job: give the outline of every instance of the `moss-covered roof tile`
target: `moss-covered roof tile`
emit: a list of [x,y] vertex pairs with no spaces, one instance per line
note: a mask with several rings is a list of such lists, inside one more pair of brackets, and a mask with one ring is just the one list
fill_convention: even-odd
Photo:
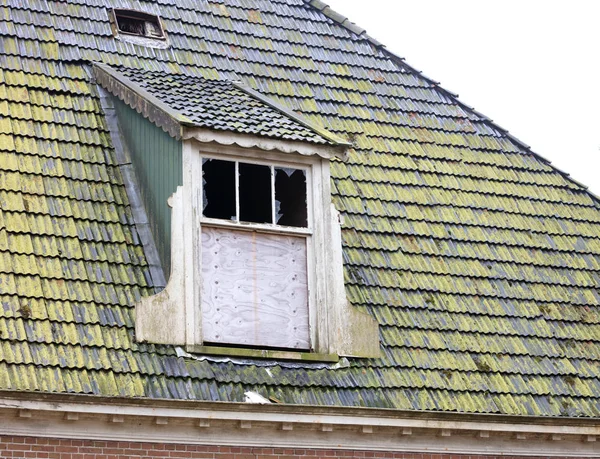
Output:
[[[255,390],[289,403],[545,416],[600,417],[600,293],[600,209],[596,199],[498,128],[390,54],[325,16],[305,2],[224,1],[208,9],[189,0],[145,4],[164,19],[171,45],[166,49],[144,47],[113,39],[105,2],[88,0],[68,2],[16,2],[0,7],[0,235],[0,388],[6,389],[134,397],[243,401],[245,390]],[[154,291],[91,72],[92,61],[114,66],[159,97],[180,98],[182,85],[201,83],[219,89],[227,79],[239,81],[340,136],[354,139],[348,161],[332,163],[334,203],[344,216],[343,235],[347,295],[352,304],[373,315],[380,323],[382,358],[349,360],[348,368],[329,369],[272,362],[268,372],[254,361],[245,365],[178,357],[175,348],[135,342],[133,303]],[[188,106],[186,117],[198,115]]]

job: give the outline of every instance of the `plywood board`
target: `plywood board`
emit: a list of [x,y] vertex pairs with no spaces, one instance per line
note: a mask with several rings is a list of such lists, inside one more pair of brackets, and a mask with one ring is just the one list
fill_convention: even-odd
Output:
[[302,237],[206,227],[202,227],[202,334],[205,342],[266,347],[310,349],[309,328],[306,238]]

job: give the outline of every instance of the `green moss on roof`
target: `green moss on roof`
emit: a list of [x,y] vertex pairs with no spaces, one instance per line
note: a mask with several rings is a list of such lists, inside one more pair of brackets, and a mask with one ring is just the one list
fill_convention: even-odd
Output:
[[[113,39],[104,2],[94,0],[56,8],[57,2],[48,2],[48,9],[33,11],[26,1],[1,9],[0,88],[0,386],[4,389],[136,397],[242,401],[247,389],[274,396],[286,403],[548,416],[600,417],[600,214],[597,201],[580,187],[448,94],[363,36],[359,37],[300,0],[281,2],[247,1],[252,10],[227,0],[218,5],[179,1],[156,5],[169,33],[170,49],[145,48]],[[178,358],[174,347],[135,343],[133,303],[154,291],[88,64],[93,61],[181,78],[240,81],[340,136],[355,140],[348,161],[332,163],[334,204],[345,215],[343,233],[347,294],[351,302],[380,321],[382,358],[350,360],[348,367],[331,370],[314,365],[298,368],[280,363],[270,368]]]
[[[125,85],[131,90],[148,94],[166,107],[178,117],[178,121],[188,125],[216,130],[269,137],[282,140],[307,142],[316,144],[337,145],[331,139],[323,137],[321,133],[322,129],[298,120],[296,115],[287,113],[280,109],[274,107],[274,101],[268,100],[258,93],[250,94],[247,89],[228,81],[220,81],[185,75],[161,72],[152,72],[122,67],[110,70],[103,66],[101,72],[106,72],[114,79]],[[117,88],[115,95],[124,98]]]

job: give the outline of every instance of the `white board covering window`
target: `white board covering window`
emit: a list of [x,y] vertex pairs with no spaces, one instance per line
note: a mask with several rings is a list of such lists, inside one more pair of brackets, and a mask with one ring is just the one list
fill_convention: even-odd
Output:
[[201,247],[202,271],[201,308],[203,341],[211,344],[310,350],[308,256],[310,231],[307,192],[307,169],[243,161],[204,158],[202,162],[202,214]]

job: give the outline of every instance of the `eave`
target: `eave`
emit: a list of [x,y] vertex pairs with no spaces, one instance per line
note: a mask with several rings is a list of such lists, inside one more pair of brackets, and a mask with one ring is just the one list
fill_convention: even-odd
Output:
[[461,413],[409,412],[389,409],[294,406],[275,404],[263,404],[107,398],[91,396],[49,394],[5,391],[0,393],[0,425],[4,434],[123,440],[176,443],[317,448],[361,449],[395,451],[420,451],[468,454],[507,454],[557,456],[597,457],[597,439],[600,435],[600,421],[596,419],[527,417]]
[[295,153],[306,156],[317,155],[326,159],[331,159],[335,157],[345,159],[347,155],[346,148],[323,145],[318,145],[305,142],[297,141],[282,140],[258,136],[227,132],[221,132],[209,129],[193,127],[186,127],[182,132],[182,136],[183,140],[194,139],[201,143],[214,143],[225,146],[235,145],[244,148],[254,148],[265,151],[279,151],[285,153]]

